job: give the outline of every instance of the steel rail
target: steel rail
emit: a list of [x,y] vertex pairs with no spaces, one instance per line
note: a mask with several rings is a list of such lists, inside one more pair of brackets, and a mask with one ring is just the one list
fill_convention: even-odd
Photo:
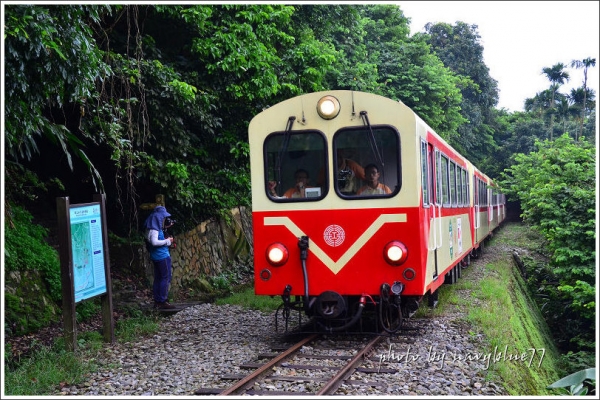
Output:
[[384,338],[388,336],[377,336],[372,340],[360,351],[328,382],[316,393],[317,396],[333,394],[339,387],[354,371],[357,365],[361,363],[363,359],[371,350],[375,346]]
[[314,334],[297,343],[282,353],[253,372],[230,387],[217,394],[219,396],[223,396],[235,394],[239,391],[245,389],[263,374],[272,368],[278,365],[297,351],[305,344],[314,340],[320,336],[320,334]]

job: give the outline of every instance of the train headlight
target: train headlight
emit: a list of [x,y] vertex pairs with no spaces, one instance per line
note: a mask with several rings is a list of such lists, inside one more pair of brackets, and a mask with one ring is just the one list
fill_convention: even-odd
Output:
[[289,257],[289,253],[287,249],[283,244],[279,243],[274,243],[267,247],[266,253],[266,257],[269,263],[274,266],[282,266],[287,262]]
[[398,266],[404,263],[408,256],[408,251],[406,247],[402,242],[396,241],[392,241],[385,245],[383,251],[384,259],[390,264],[394,266]]
[[330,96],[323,96],[318,102],[317,107],[317,111],[321,118],[328,120],[337,117],[340,111],[340,104],[337,98]]

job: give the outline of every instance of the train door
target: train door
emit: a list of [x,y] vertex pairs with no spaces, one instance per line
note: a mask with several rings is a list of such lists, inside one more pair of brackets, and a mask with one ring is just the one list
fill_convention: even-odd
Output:
[[423,202],[425,213],[425,221],[429,221],[429,233],[427,247],[433,259],[434,266],[432,278],[436,279],[438,275],[438,250],[441,246],[442,241],[441,222],[441,203],[438,199],[439,190],[437,187],[440,183],[440,179],[436,179],[439,173],[436,163],[440,156],[439,152],[435,150],[432,144],[423,141],[421,150],[422,152],[423,184],[426,189],[427,195],[423,197]]
[[489,231],[492,231],[496,225],[496,210],[495,193],[494,189],[490,189],[489,191],[488,189],[489,202],[490,206],[489,207],[489,211],[490,215],[488,217],[489,221]]
[[488,188],[486,183],[486,185],[487,215],[487,225],[486,236],[492,230],[493,224],[494,212],[493,207],[492,196],[492,192],[491,188]]
[[479,196],[480,198],[479,187],[479,180],[474,173],[473,176],[473,185],[474,191],[473,189],[474,200],[472,209],[474,213],[474,228],[475,226],[474,244],[479,242],[479,235],[481,227],[480,209]]

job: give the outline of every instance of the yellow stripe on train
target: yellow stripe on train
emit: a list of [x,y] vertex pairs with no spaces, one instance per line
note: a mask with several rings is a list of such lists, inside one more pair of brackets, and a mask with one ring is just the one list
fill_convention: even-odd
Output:
[[[347,250],[335,263],[319,246],[313,243],[309,248],[312,253],[326,266],[336,275],[356,254],[373,235],[386,223],[402,223],[407,221],[407,214],[383,214],[379,216]],[[264,226],[285,226],[295,237],[307,236],[296,224],[287,217],[264,217]]]

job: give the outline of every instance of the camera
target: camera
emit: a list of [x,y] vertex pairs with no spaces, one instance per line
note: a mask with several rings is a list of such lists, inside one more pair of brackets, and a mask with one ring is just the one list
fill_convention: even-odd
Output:
[[349,169],[342,169],[338,171],[338,178],[337,176],[338,183],[338,187],[343,190],[346,186],[348,182],[352,177],[353,175],[353,171],[348,168]]
[[172,227],[177,221],[176,220],[169,217],[166,217],[164,223],[164,227],[163,231],[165,238],[171,237],[171,246],[172,248],[176,248],[176,244],[174,240],[174,237],[172,233],[168,232],[168,229]]

